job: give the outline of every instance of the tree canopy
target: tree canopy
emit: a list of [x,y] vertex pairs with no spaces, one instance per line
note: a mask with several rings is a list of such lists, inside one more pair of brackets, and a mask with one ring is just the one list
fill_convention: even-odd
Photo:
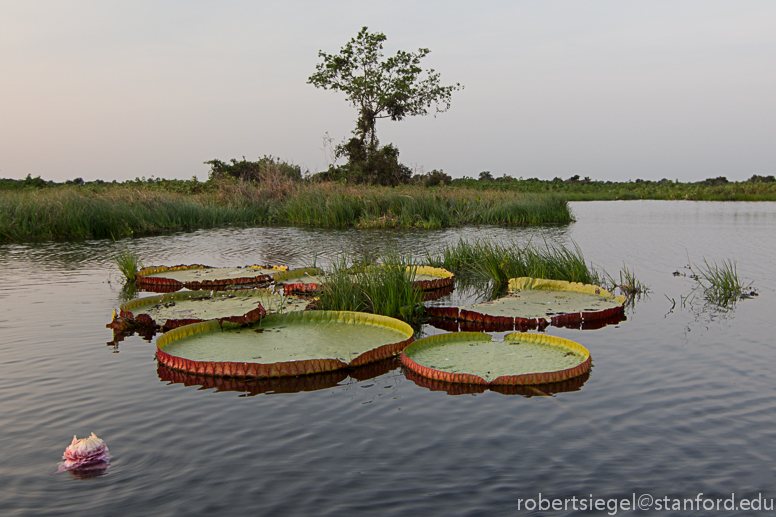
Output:
[[355,132],[361,147],[367,139],[372,149],[376,146],[375,126],[377,119],[388,118],[398,121],[408,116],[427,115],[433,106],[435,114],[446,111],[450,106],[452,92],[464,88],[458,83],[448,86],[441,86],[439,73],[430,68],[425,74],[419,63],[431,51],[426,48],[419,48],[417,53],[398,51],[395,56],[385,59],[382,50],[386,36],[381,32],[370,33],[366,26],[336,54],[329,54],[322,51],[318,54],[322,61],[316,65],[317,72],[309,77],[308,82],[319,88],[343,91],[347,99],[360,113]]

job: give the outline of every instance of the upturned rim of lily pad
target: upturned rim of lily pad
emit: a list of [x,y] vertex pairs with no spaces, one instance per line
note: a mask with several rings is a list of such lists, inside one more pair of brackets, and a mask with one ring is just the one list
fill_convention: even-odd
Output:
[[380,361],[348,369],[343,369],[308,375],[276,377],[263,379],[249,378],[238,379],[225,377],[205,376],[172,369],[160,363],[157,367],[157,375],[161,381],[171,384],[182,384],[186,386],[197,386],[204,389],[214,389],[218,392],[239,392],[252,396],[262,394],[282,394],[317,391],[334,387],[338,385],[349,377],[359,382],[383,375],[401,366],[400,360],[396,356]]
[[555,394],[580,391],[589,378],[590,370],[580,375],[563,381],[530,385],[487,385],[454,383],[437,380],[421,375],[410,369],[405,367],[403,372],[406,378],[421,387],[434,391],[442,391],[450,395],[470,395],[483,393],[488,390],[505,395],[517,395],[527,398],[543,396],[551,396]]
[[433,277],[439,277],[432,280],[416,280],[414,283],[415,287],[424,291],[430,291],[445,288],[453,285],[455,274],[446,269],[429,266],[408,266],[411,267],[416,267],[415,275],[427,275]]
[[[150,276],[162,273],[176,271],[199,270],[236,269],[231,267],[217,267],[199,264],[181,264],[174,266],[151,266],[143,268],[138,272],[136,281],[141,288],[151,291],[168,292],[179,290],[185,288],[193,290],[209,289],[214,290],[222,290],[236,286],[245,287],[266,285],[273,280],[274,273],[241,277],[232,277],[218,278],[214,280],[188,281],[182,281],[172,278],[161,276]],[[288,266],[278,265],[254,265],[240,266],[238,269],[258,269],[282,272],[287,270]]]
[[414,340],[414,331],[411,326],[400,320],[380,315],[346,311],[307,311],[282,314],[274,314],[264,317],[261,323],[267,326],[294,323],[326,324],[331,323],[379,326],[399,332],[406,338],[396,342],[385,343],[362,353],[348,362],[335,358],[323,358],[283,361],[269,363],[222,361],[198,361],[170,354],[164,351],[165,346],[173,342],[196,334],[214,331],[225,331],[241,328],[245,325],[212,320],[179,327],[157,338],[157,360],[168,368],[200,375],[237,378],[254,378],[263,379],[279,377],[305,375],[338,370],[372,363],[397,355]]
[[504,336],[504,342],[527,342],[565,349],[580,356],[582,360],[576,366],[541,372],[498,376],[490,382],[478,375],[471,373],[448,372],[418,363],[413,359],[421,350],[457,343],[493,342],[492,335],[481,332],[460,332],[435,335],[420,339],[409,345],[402,351],[401,358],[402,364],[407,368],[424,377],[445,383],[479,385],[486,387],[495,386],[521,386],[556,383],[577,377],[589,371],[592,360],[589,350],[580,344],[568,339],[542,334],[516,332]]
[[473,310],[476,305],[468,308],[456,307],[427,307],[426,310],[432,317],[470,323],[480,326],[479,330],[496,331],[543,329],[550,325],[561,327],[581,328],[601,328],[597,323],[612,324],[618,323],[624,319],[625,296],[616,296],[602,287],[583,283],[528,277],[518,277],[509,280],[509,291],[512,293],[523,290],[545,290],[577,292],[600,297],[615,304],[615,306],[595,311],[574,311],[555,315],[548,319],[540,317],[496,316]]

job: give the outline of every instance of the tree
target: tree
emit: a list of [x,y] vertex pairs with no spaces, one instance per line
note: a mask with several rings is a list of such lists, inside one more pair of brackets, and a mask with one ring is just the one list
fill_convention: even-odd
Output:
[[[386,36],[381,32],[369,33],[367,27],[363,27],[359,33],[336,54],[328,54],[322,51],[318,54],[322,61],[316,65],[317,72],[309,77],[308,82],[318,88],[342,91],[346,94],[346,100],[358,110],[359,115],[353,139],[337,148],[338,156],[347,155],[350,162],[365,163],[370,156],[379,151],[375,128],[378,119],[383,118],[399,121],[408,116],[427,115],[433,106],[434,114],[447,111],[450,106],[452,92],[463,88],[459,83],[449,86],[440,85],[439,73],[430,68],[425,74],[419,63],[431,51],[426,48],[419,48],[417,53],[398,51],[395,56],[385,59],[382,50]],[[391,155],[398,156],[398,150]]]

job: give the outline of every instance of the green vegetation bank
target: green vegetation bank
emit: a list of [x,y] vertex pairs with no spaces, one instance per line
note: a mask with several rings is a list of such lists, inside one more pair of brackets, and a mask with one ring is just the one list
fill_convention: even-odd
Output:
[[164,231],[238,224],[254,225],[265,224],[302,225],[328,227],[394,228],[398,227],[435,228],[475,224],[520,224],[565,223],[572,219],[566,198],[556,195],[538,195],[497,190],[483,191],[464,187],[426,186],[421,182],[390,187],[323,181],[319,178],[303,179],[299,168],[267,157],[258,162],[234,161],[231,165],[213,160],[210,180],[203,182],[187,180],[138,179],[121,183],[71,181],[64,184],[56,184],[35,178],[18,181],[0,179],[0,242],[10,242],[51,239],[118,238]]
[[60,184],[28,176],[25,180],[0,179],[0,243],[52,239],[116,238],[174,230],[238,224],[279,224],[329,227],[392,228],[400,227],[433,228],[482,224],[517,224],[565,223],[573,220],[566,200],[665,199],[710,200],[776,200],[776,181],[773,176],[754,176],[745,182],[731,182],[722,177],[695,183],[682,183],[665,180],[618,183],[594,181],[575,177],[564,180],[513,179],[508,176],[494,179],[489,172],[482,172],[479,178],[452,179],[442,171],[437,170],[408,177],[392,187],[357,183],[334,169],[311,175],[303,173],[299,166],[266,156],[256,161],[210,161],[211,171],[208,181],[138,178],[120,183],[99,181],[85,182],[79,178]]

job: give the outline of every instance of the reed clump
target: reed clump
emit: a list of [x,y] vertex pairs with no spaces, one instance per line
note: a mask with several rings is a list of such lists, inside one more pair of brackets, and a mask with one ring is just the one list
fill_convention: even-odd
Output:
[[368,312],[408,320],[414,319],[422,310],[422,292],[414,287],[416,271],[409,258],[396,255],[391,255],[382,259],[380,264],[358,264],[353,266],[344,258],[327,274],[319,292],[319,298],[315,304],[318,309],[327,310]]
[[745,285],[742,279],[738,275],[736,263],[730,260],[725,260],[720,264],[715,262],[709,263],[704,257],[704,264],[695,266],[695,277],[699,283],[705,300],[709,303],[721,307],[732,307],[738,300],[752,297],[757,295],[756,290],[752,287],[752,283]]
[[115,262],[121,274],[124,276],[126,284],[134,284],[137,278],[139,271],[144,267],[138,255],[133,251],[126,249],[118,251],[115,257]]
[[128,182],[124,184],[73,185],[0,191],[0,242],[59,239],[114,238],[180,229],[200,228],[232,224],[280,224],[334,227],[356,226],[364,228],[389,227],[437,228],[475,224],[519,224],[568,223],[572,217],[567,201],[563,196],[494,191],[485,192],[467,188],[406,186],[394,188],[373,186],[274,180],[257,183],[227,178],[194,185],[190,182],[171,183],[171,190],[166,190],[162,182]]
[[573,220],[566,200],[560,196],[550,195],[518,194],[498,191],[480,192],[470,189],[443,187],[429,189],[417,186],[386,187],[366,186],[348,186],[335,183],[324,183],[300,187],[294,194],[286,199],[276,216],[278,222],[316,226],[355,226],[363,228],[388,227],[438,228],[474,224],[521,224],[566,223]]
[[237,203],[219,202],[217,194],[197,194],[193,195],[118,187],[104,189],[94,190],[79,188],[61,188],[46,190],[0,192],[0,241],[14,241],[56,239],[115,238],[173,229],[206,227],[223,224],[260,222],[261,204],[246,198]]
[[604,275],[586,264],[581,249],[575,244],[573,249],[546,243],[542,246],[522,245],[513,242],[505,244],[482,240],[468,241],[461,239],[456,244],[448,245],[435,254],[427,253],[426,262],[433,267],[442,267],[460,275],[490,280],[497,287],[506,286],[510,278],[521,277],[530,277],[561,280],[600,285],[605,283]]
[[615,282],[612,278],[611,285],[612,288],[617,287],[622,294],[630,298],[646,295],[650,290],[649,286],[642,283],[635,275],[634,271],[623,265],[623,267],[620,271],[619,276],[619,283]]

